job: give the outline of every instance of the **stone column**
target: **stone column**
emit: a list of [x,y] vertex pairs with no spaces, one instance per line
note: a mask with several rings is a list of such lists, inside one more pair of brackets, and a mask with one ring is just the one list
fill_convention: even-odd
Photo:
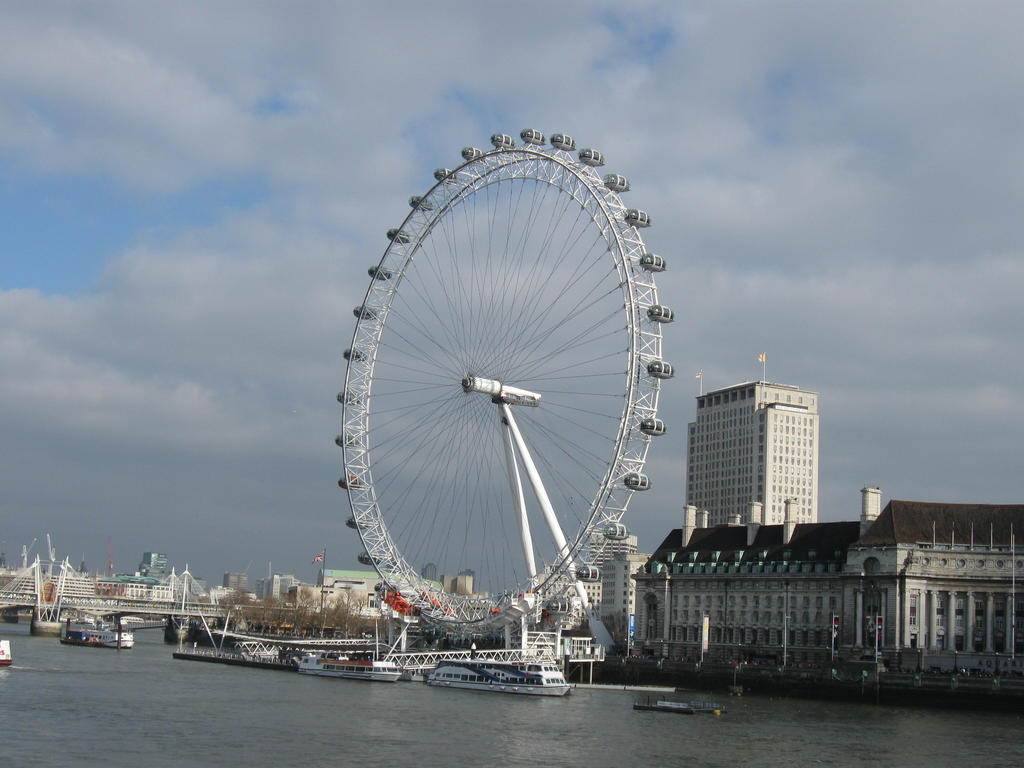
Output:
[[664,619],[662,637],[663,642],[669,642],[671,635],[671,588],[670,579],[666,576],[664,588],[664,600],[663,598],[664,607],[663,611],[664,615]]
[[863,647],[864,609],[864,594],[862,589],[855,590],[855,647]]
[[907,587],[905,582],[904,588],[903,603],[903,608],[901,620],[901,640],[900,647],[904,648],[909,647],[911,636],[916,632],[918,636],[917,646],[921,648],[921,634],[920,613],[922,609],[921,598],[918,596],[918,624],[916,629],[910,625],[910,610],[912,598],[915,594],[920,595],[916,590],[913,592]]
[[973,652],[974,648],[975,601],[975,593],[971,591],[966,592],[965,609],[965,619],[964,648],[965,652]]
[[1004,611],[1005,618],[1004,623],[1005,628],[1004,635],[1004,646],[1003,651],[1006,653],[1013,653],[1012,643],[1014,634],[1012,624],[1014,618],[1013,613],[1012,595],[1007,595],[1005,599],[1006,603]]
[[928,590],[927,595],[929,604],[928,611],[928,646],[930,650],[937,650],[937,614],[938,592],[935,590]]
[[[891,627],[890,614],[890,591],[888,587],[880,591],[880,600],[878,616],[882,618],[882,631],[879,641],[879,648],[881,649],[894,646],[894,642],[889,642],[887,638],[894,637],[894,634],[890,634]],[[896,610],[891,614],[894,616],[898,615],[898,600],[896,604]],[[877,624],[873,631],[877,632]]]
[[955,649],[955,614],[956,592],[952,590],[947,591],[948,598],[946,616],[946,650],[950,651]]
[[994,617],[995,597],[993,592],[989,591],[986,595],[985,620],[985,652],[990,653],[994,652]]

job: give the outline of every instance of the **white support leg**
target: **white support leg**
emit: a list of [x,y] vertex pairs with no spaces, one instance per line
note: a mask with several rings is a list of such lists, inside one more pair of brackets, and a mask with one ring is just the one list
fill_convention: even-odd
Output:
[[544,518],[560,555],[566,556],[568,565],[575,573],[575,565],[570,555],[567,541],[562,531],[536,466],[515,421],[508,403],[502,402],[501,406],[504,417],[513,437]]
[[503,419],[506,435],[505,446],[511,490],[515,501],[522,547],[529,577],[532,583],[537,574],[534,551],[522,484],[513,444],[514,439],[507,419]]

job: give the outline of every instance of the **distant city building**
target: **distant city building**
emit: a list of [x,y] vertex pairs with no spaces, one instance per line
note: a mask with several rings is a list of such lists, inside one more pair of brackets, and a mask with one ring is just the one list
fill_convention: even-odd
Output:
[[325,569],[318,577],[316,585],[307,585],[296,582],[289,587],[286,593],[290,602],[302,601],[318,606],[322,591],[325,606],[347,605],[364,618],[374,618],[378,609],[376,586],[380,581],[380,575],[375,571],[366,571],[331,569]]
[[[600,539],[601,550],[594,563],[598,570],[599,578],[595,581],[583,581],[584,588],[592,611],[598,618],[604,618],[605,604],[604,591],[607,584],[605,577],[605,568],[610,561],[617,557],[637,553],[637,537],[633,534],[626,534],[621,538],[613,538],[601,533],[596,533],[595,538]],[[623,526],[622,531],[626,533]]]
[[163,578],[169,574],[168,559],[166,554],[155,552],[144,552],[140,563],[138,567],[138,572],[140,576],[152,576],[158,578]]
[[595,563],[598,567],[602,567],[604,563],[619,555],[629,554],[633,554],[637,552],[637,536],[633,534],[627,534],[625,538],[619,539],[606,539],[603,544],[600,557],[598,557]]
[[255,592],[258,597],[262,599],[269,599],[267,598],[279,599],[283,596],[287,596],[289,588],[294,585],[300,582],[293,574],[275,574],[258,580],[255,586]]
[[438,569],[436,563],[430,562],[423,566],[420,574],[426,579],[432,581],[437,581],[438,575]]
[[[818,394],[791,386],[765,382],[749,382],[699,395],[697,399],[697,417],[688,426],[686,504],[709,512],[709,525],[753,522],[771,524],[782,524],[787,500],[793,501],[792,512],[797,523],[815,523],[818,518],[819,399]],[[749,520],[751,502],[762,503],[763,519]]]
[[247,573],[228,572],[223,577],[222,586],[231,590],[235,590],[248,591],[248,577]]
[[600,616],[606,627],[617,642],[624,645],[628,640],[628,632],[630,616],[636,616],[636,583],[632,576],[652,555],[633,552],[616,554],[611,558],[605,561],[601,568],[601,591]]
[[441,582],[444,589],[452,594],[465,595],[473,595],[475,574],[472,570],[466,569],[453,576],[447,575],[441,575]]

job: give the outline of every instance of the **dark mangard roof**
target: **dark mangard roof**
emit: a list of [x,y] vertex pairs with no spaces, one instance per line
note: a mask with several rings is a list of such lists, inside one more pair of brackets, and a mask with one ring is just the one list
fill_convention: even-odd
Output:
[[867,546],[882,546],[903,543],[929,542],[967,544],[973,539],[976,544],[1009,546],[1011,525],[1015,535],[1024,534],[1024,505],[957,504],[891,500],[859,542]]
[[[690,562],[690,553],[697,553],[694,562],[759,563],[782,561],[814,561],[819,562],[844,561],[847,550],[859,537],[859,521],[797,524],[789,544],[783,544],[783,525],[763,525],[759,527],[751,544],[747,545],[747,526],[722,525],[701,529],[695,529],[687,546],[683,546],[681,529],[673,529],[651,557],[644,569],[649,571],[649,562]],[[810,558],[812,549],[815,556]]]

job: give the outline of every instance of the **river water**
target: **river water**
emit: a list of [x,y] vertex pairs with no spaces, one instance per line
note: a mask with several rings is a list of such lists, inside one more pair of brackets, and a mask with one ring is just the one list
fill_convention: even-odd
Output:
[[696,692],[680,698],[714,698],[729,710],[720,717],[632,711],[637,692],[577,689],[565,698],[523,697],[438,689],[418,683],[385,684],[315,678],[284,672],[175,660],[158,630],[137,631],[135,648],[125,651],[59,645],[55,637],[30,637],[25,625],[0,624],[0,637],[12,640],[14,666],[0,671],[0,767],[13,766],[243,766],[247,768],[290,766],[575,766],[905,766],[1024,766],[1024,716],[1016,713],[931,710],[747,696],[737,699]]

